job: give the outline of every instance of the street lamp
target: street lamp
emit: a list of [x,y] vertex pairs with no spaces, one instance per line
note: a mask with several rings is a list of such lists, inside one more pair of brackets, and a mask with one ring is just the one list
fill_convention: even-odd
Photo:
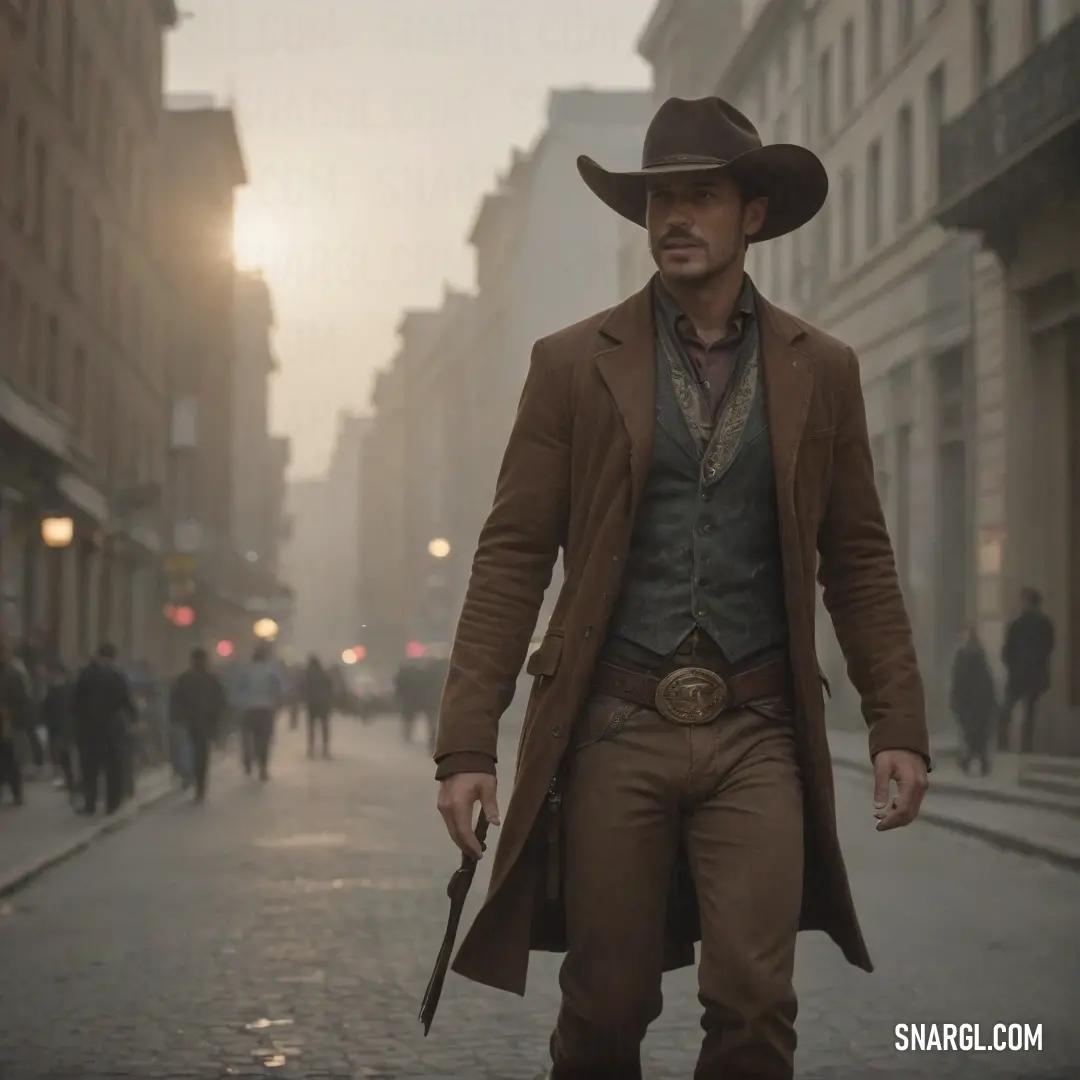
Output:
[[44,544],[53,554],[49,557],[50,597],[50,616],[53,647],[59,652],[61,645],[61,627],[63,620],[63,552],[73,543],[75,532],[75,522],[70,516],[51,516],[43,519],[41,523],[41,537]]
[[435,538],[430,541],[427,549],[429,554],[434,558],[441,559],[448,557],[451,552],[451,546],[448,540],[441,538]]
[[50,517],[43,519],[41,525],[41,534],[44,544],[51,549],[62,549],[70,546],[74,538],[74,520],[69,517]]
[[267,618],[263,618],[256,621],[253,628],[254,635],[261,641],[272,641],[277,637],[279,630],[278,624],[273,619]]

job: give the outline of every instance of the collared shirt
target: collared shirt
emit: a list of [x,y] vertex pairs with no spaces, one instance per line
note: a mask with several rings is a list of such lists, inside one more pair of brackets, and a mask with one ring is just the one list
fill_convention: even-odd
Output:
[[718,417],[731,384],[748,321],[755,318],[754,293],[749,276],[744,275],[742,288],[726,333],[719,340],[707,345],[701,338],[689,317],[680,309],[658,274],[654,278],[655,296],[692,365],[692,370],[707,400],[714,420]]

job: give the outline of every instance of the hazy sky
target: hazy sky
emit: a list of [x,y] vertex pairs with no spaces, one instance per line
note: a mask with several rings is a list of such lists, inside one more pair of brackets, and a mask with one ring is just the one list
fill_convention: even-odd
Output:
[[634,43],[654,7],[654,0],[546,0],[541,4],[504,0],[183,0],[189,15],[170,36],[167,81],[169,92],[210,92],[235,101],[251,180],[240,205],[240,247],[257,255],[274,290],[279,322],[275,344],[284,368],[275,385],[274,426],[293,437],[294,476],[322,471],[328,457],[338,408],[366,409],[371,373],[391,358],[395,326],[402,308],[438,304],[444,282],[472,285],[472,260],[465,238],[480,199],[509,160],[512,145],[527,146],[540,131],[550,86],[640,87],[648,85],[649,69],[634,53]]

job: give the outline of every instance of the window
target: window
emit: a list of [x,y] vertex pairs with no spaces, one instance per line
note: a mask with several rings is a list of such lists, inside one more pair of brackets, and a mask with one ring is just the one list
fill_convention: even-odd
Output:
[[9,285],[8,308],[8,336],[6,340],[10,341],[12,350],[10,359],[11,363],[11,369],[20,377],[24,369],[24,319],[23,296],[21,284],[13,276]]
[[27,329],[26,374],[27,381],[37,392],[42,389],[44,366],[42,362],[42,333],[40,309],[35,302],[30,302],[28,310]]
[[14,170],[13,185],[13,196],[11,218],[13,225],[20,231],[24,228],[26,221],[28,190],[29,148],[30,135],[27,120],[21,116],[16,123],[13,165]]
[[81,146],[93,153],[92,129],[90,120],[93,100],[94,76],[94,67],[91,55],[87,48],[80,48],[79,52],[77,81],[79,97],[75,127],[77,139]]
[[39,1],[36,5],[34,26],[35,58],[38,67],[44,71],[48,70],[49,62],[49,21],[50,3]]
[[817,300],[828,290],[832,268],[832,236],[831,203],[826,202],[814,222],[812,234],[812,254],[813,264],[810,270],[809,291],[811,300]]
[[842,109],[845,116],[853,111],[855,104],[855,24],[853,19],[848,19],[842,29],[841,62],[841,87]]
[[849,269],[854,261],[855,192],[854,176],[852,168],[848,167],[841,172],[840,199],[840,260],[842,268]]
[[900,586],[910,605],[913,601],[911,590],[912,506],[912,424],[901,424],[896,431],[896,467],[897,479],[896,504],[895,555]]
[[77,76],[76,62],[77,52],[77,27],[74,14],[74,0],[64,0],[63,15],[62,68],[61,81],[61,91],[64,110],[69,120],[73,122],[76,118]]
[[54,404],[60,404],[61,382],[59,337],[59,327],[56,315],[50,315],[47,320],[46,362],[45,379],[45,392],[48,400]]
[[991,0],[976,0],[974,8],[974,19],[975,23],[973,36],[975,53],[974,58],[976,93],[982,93],[993,83],[993,73],[995,42],[992,5]]
[[771,299],[776,303],[781,303],[784,284],[783,278],[784,264],[786,253],[785,237],[781,237],[771,241],[772,257],[770,266],[771,274]]
[[96,213],[90,215],[89,251],[89,269],[90,273],[89,288],[90,309],[95,318],[101,319],[104,291],[104,263],[102,229],[102,222]]
[[819,132],[822,137],[828,136],[832,130],[832,62],[831,47],[820,55],[818,65],[818,106]]
[[881,218],[882,200],[882,152],[880,139],[875,139],[869,146],[867,152],[866,209],[866,243],[869,250],[881,243],[882,233],[882,222]]
[[34,160],[34,212],[32,233],[34,240],[43,251],[47,250],[47,239],[46,232],[48,215],[49,173],[49,154],[45,145],[40,142],[35,145]]
[[87,413],[86,402],[87,384],[87,362],[84,350],[77,346],[73,352],[72,359],[70,397],[69,411],[76,436],[80,439],[86,434],[86,426],[85,422]]
[[884,64],[883,49],[883,23],[882,0],[867,0],[867,81],[871,86],[882,76]]
[[0,208],[7,203],[9,176],[7,122],[10,99],[10,90],[8,82],[0,77]]
[[914,0],[899,0],[898,17],[898,38],[900,51],[906,50],[912,44],[915,34],[915,9]]
[[96,120],[96,146],[95,155],[102,175],[107,181],[113,178],[113,104],[111,90],[107,82],[103,81],[100,88],[99,111]]
[[939,188],[939,152],[941,133],[945,120],[945,67],[942,63],[928,76],[927,89],[927,151],[928,173],[927,183],[930,200],[936,199]]
[[896,220],[898,224],[906,223],[912,216],[914,209],[914,138],[913,113],[910,105],[906,104],[898,112],[897,127],[896,166]]
[[70,185],[64,184],[61,189],[60,210],[60,234],[59,267],[61,283],[67,290],[74,290],[75,281],[74,252],[74,195]]

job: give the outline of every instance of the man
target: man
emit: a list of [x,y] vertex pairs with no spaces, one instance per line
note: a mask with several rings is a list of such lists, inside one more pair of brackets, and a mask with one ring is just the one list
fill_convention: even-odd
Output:
[[330,757],[330,719],[335,701],[335,690],[330,676],[316,655],[311,654],[303,678],[301,692],[307,715],[307,754],[309,759],[314,759],[317,733],[321,733],[322,745],[322,754],[324,759]]
[[858,364],[850,348],[766,302],[743,273],[747,245],[785,234],[812,220],[827,196],[825,169],[809,150],[791,145],[763,146],[748,118],[718,98],[664,103],[648,129],[640,172],[613,174],[583,156],[578,168],[591,190],[616,211],[646,228],[659,273],[645,289],[617,307],[537,342],[461,615],[443,699],[436,751],[440,811],[455,842],[474,859],[482,854],[471,819],[474,806],[499,825],[495,775],[498,720],[508,704],[560,546],[566,578],[543,640],[526,667],[536,677],[524,725],[516,779],[485,903],[456,958],[453,970],[475,981],[523,994],[530,947],[568,952],[560,974],[562,1005],[551,1041],[552,1078],[640,1077],[640,1043],[661,1008],[662,970],[690,964],[699,938],[704,1039],[696,1076],[788,1080],[793,1074],[795,1002],[792,979],[797,928],[826,929],[852,963],[871,971],[839,850],[822,686],[814,648],[815,569],[868,724],[878,830],[906,825],[919,811],[929,759],[922,683],[873,475]]
[[185,733],[191,752],[191,770],[195,788],[195,802],[204,803],[207,787],[211,744],[217,738],[226,706],[226,696],[222,682],[210,668],[208,652],[200,647],[192,650],[188,669],[174,681],[170,694],[170,722],[180,726]]
[[242,758],[245,775],[250,775],[256,766],[262,782],[269,780],[268,764],[275,720],[284,702],[287,688],[282,672],[272,656],[270,646],[261,642],[254,650],[251,661],[239,667],[233,689],[233,706],[241,717]]
[[410,659],[405,661],[399,668],[394,677],[394,689],[400,714],[402,737],[405,742],[411,743],[416,719],[424,710],[424,681],[422,665],[419,661]]
[[47,685],[40,709],[41,718],[47,734],[49,753],[60,776],[60,782],[70,798],[74,798],[77,790],[73,749],[75,740],[74,721],[72,713],[73,683],[67,670],[61,662],[53,661],[47,668]]
[[32,700],[29,680],[24,668],[14,655],[6,635],[0,633],[0,796],[5,786],[10,788],[15,805],[20,806],[24,803],[23,779],[16,738],[32,721]]
[[1020,593],[1020,613],[1007,627],[1002,652],[1002,660],[1007,672],[1004,703],[998,730],[999,751],[1008,751],[1011,741],[1012,717],[1017,703],[1021,704],[1020,753],[1031,754],[1034,746],[1034,732],[1038,701],[1050,686],[1050,660],[1055,644],[1054,625],[1042,609],[1042,597],[1038,590],[1026,586]]
[[94,657],[86,664],[77,677],[71,703],[84,793],[83,813],[90,816],[96,813],[100,777],[104,779],[106,814],[113,814],[123,802],[125,782],[125,759],[128,755],[128,729],[137,713],[128,681],[118,664],[116,647],[107,642],[99,647]]

